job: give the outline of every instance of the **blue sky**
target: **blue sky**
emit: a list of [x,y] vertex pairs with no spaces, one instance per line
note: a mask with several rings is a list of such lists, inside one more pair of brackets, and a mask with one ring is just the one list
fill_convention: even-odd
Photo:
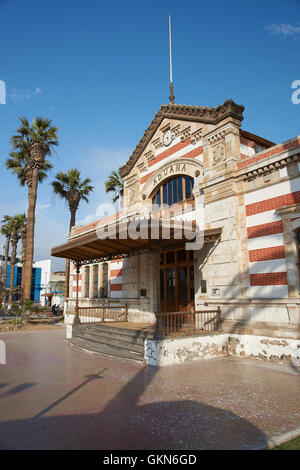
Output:
[[[0,80],[5,81],[7,89],[6,105],[0,105],[0,216],[26,210],[27,204],[26,188],[19,187],[14,176],[5,169],[5,161],[10,150],[9,139],[18,125],[18,116],[25,115],[29,120],[36,116],[48,116],[59,129],[60,144],[53,159],[54,168],[46,181],[39,187],[36,229],[36,246],[35,259],[48,258],[51,247],[65,241],[69,222],[68,209],[61,200],[53,198],[49,184],[57,171],[77,167],[94,181],[95,190],[90,199],[90,204],[82,203],[77,216],[78,222],[89,222],[102,214],[97,209],[100,203],[111,203],[111,196],[104,193],[104,182],[110,172],[126,161],[160,106],[168,102],[169,90],[168,34],[168,12],[172,13],[173,74],[176,102],[182,104],[215,106],[230,98],[245,106],[243,128],[276,142],[286,140],[299,134],[300,105],[291,104],[292,82],[300,79],[299,60],[300,32],[300,0],[273,1],[237,0],[206,2],[194,0],[178,1],[122,1],[106,2],[91,0],[83,2],[67,0],[47,3],[35,0],[0,0]],[[54,261],[53,269],[62,269],[63,263]]]

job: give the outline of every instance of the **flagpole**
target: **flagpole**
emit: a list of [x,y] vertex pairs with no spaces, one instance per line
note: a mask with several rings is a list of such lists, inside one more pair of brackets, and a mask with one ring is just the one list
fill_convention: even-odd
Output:
[[169,44],[170,62],[170,94],[169,98],[171,103],[173,104],[175,99],[173,85],[172,66],[172,55],[171,36],[171,15],[169,12]]

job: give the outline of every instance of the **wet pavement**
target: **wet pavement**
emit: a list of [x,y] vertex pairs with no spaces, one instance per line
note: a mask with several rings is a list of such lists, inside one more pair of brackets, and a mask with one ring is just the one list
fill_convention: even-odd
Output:
[[50,331],[0,333],[0,340],[6,341],[7,353],[7,365],[0,365],[0,449],[236,449],[254,449],[265,448],[272,442],[277,443],[283,435],[291,436],[300,431],[299,392],[300,388],[300,371],[293,366],[273,364],[261,361],[220,358],[180,365],[156,368],[91,354],[73,348],[66,342],[64,329]]

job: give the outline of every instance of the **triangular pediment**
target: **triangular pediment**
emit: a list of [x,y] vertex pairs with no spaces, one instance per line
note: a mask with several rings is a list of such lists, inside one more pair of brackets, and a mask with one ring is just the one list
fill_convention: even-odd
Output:
[[238,105],[231,100],[226,100],[223,105],[219,105],[215,108],[204,107],[200,106],[190,106],[174,104],[162,105],[160,109],[152,121],[135,149],[126,164],[120,168],[120,174],[122,178],[126,177],[134,167],[152,139],[154,138],[153,144],[156,144],[155,134],[162,124],[165,119],[166,121],[166,129],[168,125],[167,120],[171,120],[172,122],[179,121],[196,122],[206,124],[216,125],[217,123],[230,116],[242,121],[244,108],[242,105]]

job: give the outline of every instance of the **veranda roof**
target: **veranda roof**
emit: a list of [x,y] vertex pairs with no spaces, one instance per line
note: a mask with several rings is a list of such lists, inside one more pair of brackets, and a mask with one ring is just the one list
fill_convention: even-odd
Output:
[[[67,243],[52,248],[51,255],[56,257],[65,258],[80,262],[89,261],[104,261],[128,256],[144,250],[155,249],[177,246],[186,242],[191,242],[195,241],[196,233],[196,227],[194,223],[189,229],[185,227],[180,239],[178,236],[181,225],[175,221],[168,225],[159,220],[156,226],[155,238],[153,238],[153,232],[150,226],[143,225],[144,221],[136,221],[137,226],[140,223],[144,227],[143,232],[140,237],[134,239],[128,236],[129,221],[124,226],[124,223],[103,228],[95,227],[87,233],[83,233],[78,236],[71,237]],[[220,237],[222,228],[204,230],[204,242],[214,241]],[[165,239],[165,235],[169,229],[169,238]]]

